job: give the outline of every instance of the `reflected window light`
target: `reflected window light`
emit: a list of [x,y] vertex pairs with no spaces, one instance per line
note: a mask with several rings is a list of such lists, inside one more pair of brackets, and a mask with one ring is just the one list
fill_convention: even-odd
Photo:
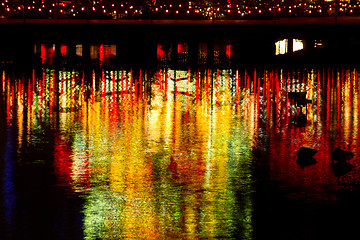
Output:
[[286,54],[288,51],[288,39],[282,39],[284,40],[280,40],[275,43],[275,55]]
[[304,48],[303,40],[297,39],[293,39],[293,52],[301,50]]

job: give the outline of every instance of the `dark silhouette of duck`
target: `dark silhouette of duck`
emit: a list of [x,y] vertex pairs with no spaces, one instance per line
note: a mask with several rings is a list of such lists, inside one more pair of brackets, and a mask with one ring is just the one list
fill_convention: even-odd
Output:
[[331,158],[333,166],[333,170],[336,177],[340,177],[347,174],[349,172],[354,168],[354,165],[353,165],[347,161],[351,160],[354,156],[354,153],[340,149],[341,148],[336,148],[333,152]]
[[318,151],[314,149],[305,147],[301,147],[296,153],[299,158],[306,158],[313,157]]
[[335,150],[333,152],[331,157],[333,161],[341,162],[345,162],[348,161],[354,157],[354,153],[340,149],[341,148],[335,148]]
[[318,151],[314,149],[311,148],[301,147],[296,153],[298,157],[296,161],[301,168],[312,165],[318,162],[316,160],[314,157],[314,156]]

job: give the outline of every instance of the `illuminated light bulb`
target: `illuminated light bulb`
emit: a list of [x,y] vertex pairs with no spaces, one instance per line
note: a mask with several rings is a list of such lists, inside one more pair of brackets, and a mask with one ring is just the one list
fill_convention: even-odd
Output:
[[168,13],[168,12],[167,8],[165,12]]
[[354,11],[351,9],[350,12],[351,13]]
[[311,10],[309,10],[309,14],[311,14]]
[[130,6],[130,9],[133,9],[133,6]]
[[181,3],[180,5],[179,3],[179,7],[182,7]]
[[104,8],[103,12],[106,13],[106,10]]
[[106,6],[102,6],[103,10],[105,7]]
[[259,10],[259,13],[261,13],[261,10]]
[[279,13],[281,10],[281,8],[278,8]]
[[95,11],[95,7],[93,7],[92,10]]
[[180,12],[177,10],[176,13],[177,14]]
[[52,13],[52,10],[50,8],[49,12]]
[[238,15],[239,14],[242,12],[238,11]]
[[18,10],[21,10],[21,7],[18,7]]
[[319,9],[319,13],[323,12],[321,11],[323,10]]
[[71,12],[74,12],[74,9],[71,9]]
[[41,12],[43,10],[40,8],[37,10]]
[[217,11],[220,11],[220,8],[217,8]]
[[29,5],[28,10],[31,10],[31,7]]
[[112,4],[112,8],[113,7],[116,5]]
[[60,10],[61,13],[63,13],[63,10]]
[[172,7],[171,3],[170,5],[170,9]]
[[125,14],[128,14],[128,11],[125,11]]
[[228,13],[232,12],[230,11],[232,10],[228,10]]
[[158,8],[155,8],[155,11],[158,11]]
[[83,7],[80,9],[83,11],[86,9]]
[[188,15],[190,12],[188,9],[187,11]]
[[123,7],[123,4],[121,4],[121,7]]
[[272,11],[271,7],[270,9],[269,7],[269,11]]

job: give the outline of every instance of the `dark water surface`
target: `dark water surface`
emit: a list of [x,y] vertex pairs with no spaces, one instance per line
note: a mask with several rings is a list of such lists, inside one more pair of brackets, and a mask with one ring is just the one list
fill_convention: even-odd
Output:
[[[314,67],[258,69],[214,68],[187,69],[163,68],[124,68],[120,67],[111,69],[97,68],[92,69],[46,68],[22,71],[1,70],[0,159],[0,239],[262,239],[355,239],[358,232],[359,198],[359,118],[360,112],[359,69],[352,67]],[[353,169],[337,169],[331,160],[331,155],[336,147],[356,154],[349,162]],[[297,159],[296,151],[303,146],[318,150],[312,162]],[[287,92],[305,92],[307,103],[302,107]]]

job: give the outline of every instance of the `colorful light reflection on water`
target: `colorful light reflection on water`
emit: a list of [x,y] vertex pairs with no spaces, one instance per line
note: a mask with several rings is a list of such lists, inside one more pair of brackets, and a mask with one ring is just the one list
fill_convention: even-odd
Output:
[[[359,184],[358,144],[359,90],[358,69],[317,68],[260,70],[256,69],[153,69],[87,70],[45,69],[19,74],[2,70],[1,97],[3,143],[1,172],[3,195],[2,219],[9,240],[23,234],[57,238],[112,239],[122,238],[173,239],[226,238],[256,239],[256,218],[257,184],[263,181],[276,182],[286,199],[300,199],[315,203],[334,203],[341,198],[341,191],[356,191]],[[353,170],[336,177],[330,159],[332,151],[337,147],[354,152]],[[308,166],[298,165],[295,152],[302,146],[318,149],[316,163]],[[308,103],[301,109],[289,97],[287,92],[306,92]],[[22,226],[41,210],[42,215],[36,219],[51,226],[51,230],[45,234],[38,225]],[[300,112],[306,115],[306,122],[297,121]],[[74,200],[79,207],[68,207]],[[45,202],[44,197],[50,197],[53,202]],[[35,205],[27,206],[23,201],[29,201]]]

